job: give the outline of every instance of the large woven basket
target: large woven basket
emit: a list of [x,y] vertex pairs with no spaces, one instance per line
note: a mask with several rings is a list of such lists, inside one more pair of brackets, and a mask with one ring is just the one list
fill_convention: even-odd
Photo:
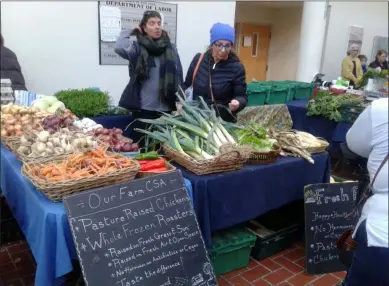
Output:
[[312,154],[325,152],[328,149],[329,145],[329,144],[325,139],[318,137],[317,139],[321,145],[322,146],[316,147],[311,147],[305,148],[306,151]]
[[250,157],[248,161],[249,164],[270,164],[276,162],[280,154],[281,150],[281,148],[277,148],[276,150],[273,150],[269,152],[263,153],[265,152],[253,152]]
[[214,173],[234,171],[242,168],[244,163],[247,161],[251,154],[251,150],[246,147],[235,147],[231,151],[222,152],[222,154],[218,156],[213,159],[205,160],[198,161],[187,155],[181,153],[164,144],[162,147],[167,157],[176,162],[190,171],[198,175],[202,175]]
[[[44,194],[53,202],[61,202],[64,197],[82,192],[88,190],[129,181],[134,179],[140,167],[140,165],[134,160],[134,164],[132,167],[123,169],[102,175],[96,175],[92,177],[70,180],[58,183],[43,183],[36,180],[34,176],[31,175],[30,171],[32,167],[36,167],[38,165],[44,165],[49,162],[33,164],[34,163],[24,163],[20,173],[30,180],[33,185]],[[59,159],[49,161],[52,162],[56,162],[63,161]]]
[[5,148],[6,148],[11,152],[15,153],[18,147],[19,147],[20,137],[21,136],[11,136],[7,137],[3,137],[1,138],[1,142]]

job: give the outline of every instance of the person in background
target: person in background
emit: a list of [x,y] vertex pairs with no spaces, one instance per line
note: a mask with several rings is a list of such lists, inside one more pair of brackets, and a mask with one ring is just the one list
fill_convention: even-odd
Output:
[[[201,53],[197,54],[193,59],[188,70],[185,81],[182,86],[184,91],[193,85],[193,99],[197,100],[201,95],[208,105],[216,104],[221,106],[217,107],[217,113],[224,121],[235,122],[237,113],[246,107],[248,101],[246,93],[246,76],[245,69],[238,57],[233,50],[235,35],[234,28],[229,25],[220,23],[215,23],[210,31],[210,46],[203,56],[200,63]],[[198,69],[193,83],[193,75],[198,63],[199,63]]]
[[367,70],[367,57],[364,55],[358,55],[358,57],[361,63],[363,73],[365,73]]
[[359,46],[356,44],[352,44],[349,48],[348,55],[343,59],[341,69],[341,75],[343,80],[347,80],[350,82],[350,86],[355,86],[362,77],[363,73],[361,63],[358,57],[359,50]]
[[[354,232],[353,237],[356,241],[356,248],[354,252],[352,264],[348,271],[344,284],[346,286],[389,285],[388,273],[389,265],[388,238],[388,162],[386,161],[388,153],[388,98],[382,98],[375,101],[361,113],[347,134],[346,138],[349,149],[361,157],[368,158],[368,162],[367,166],[370,177],[370,182],[377,175],[376,179],[372,187],[372,194],[363,206],[362,213]],[[383,162],[382,168],[377,174],[378,169]]]
[[[122,58],[129,60],[129,82],[123,92],[118,105],[132,112],[134,119],[155,119],[161,116],[161,112],[165,112],[169,113],[176,110],[176,93],[183,80],[183,75],[181,62],[176,48],[171,42],[167,32],[162,29],[161,16],[157,11],[145,11],[139,27],[131,31],[125,30],[121,31],[116,43],[115,52]],[[131,134],[132,139],[137,142],[143,137],[142,133],[134,131]],[[145,129],[148,125],[138,121],[131,125],[135,128]],[[139,145],[144,147],[144,139]],[[137,40],[130,39],[133,35]]]
[[379,50],[376,55],[376,60],[369,64],[369,68],[373,68],[375,69],[379,67],[379,68],[384,69],[388,69],[388,65],[387,58],[388,53],[384,50]]
[[0,67],[1,73],[1,79],[10,79],[12,83],[12,88],[15,92],[15,90],[27,90],[25,84],[25,80],[22,74],[21,67],[18,61],[16,54],[8,48],[4,46],[4,37],[0,34],[1,57],[1,63]]

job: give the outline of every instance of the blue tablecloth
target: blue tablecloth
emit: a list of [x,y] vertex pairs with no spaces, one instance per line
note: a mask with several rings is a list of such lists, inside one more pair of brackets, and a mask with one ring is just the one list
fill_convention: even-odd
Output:
[[[128,125],[133,121],[133,117],[130,115],[120,115],[116,116],[99,116],[91,118],[93,120],[97,123],[102,125],[106,128],[119,128],[123,130],[125,130]],[[129,137],[132,130],[131,126],[125,131],[123,132],[124,136]]]
[[307,106],[308,100],[296,100],[287,103],[288,109],[292,118],[293,124],[293,129],[307,132],[319,137],[325,138],[330,144],[330,150],[331,154],[339,151],[339,144],[346,141],[346,135],[352,124],[340,122],[336,122],[328,119],[322,116],[307,116]]
[[281,157],[276,163],[268,165],[245,165],[243,169],[235,172],[198,176],[182,168],[184,177],[191,181],[193,189],[194,203],[196,212],[205,241],[208,247],[211,246],[211,235],[212,231],[230,227],[257,217],[269,211],[299,199],[303,199],[303,194],[304,186],[309,184],[329,182],[330,170],[330,161],[327,153],[322,153],[312,156],[316,163],[313,165],[304,160],[299,158]]
[[322,116],[306,116],[308,99],[305,100],[297,100],[291,101],[286,104],[293,121],[293,129],[307,132],[317,137],[321,137],[325,139],[331,143],[334,130],[337,124],[336,122],[328,119]]
[[[73,270],[71,260],[77,258],[68,222],[63,203],[53,203],[44,195],[39,191],[25,178],[21,175],[20,171],[22,163],[17,160],[16,156],[1,146],[1,189],[20,227],[24,234],[33,254],[37,264],[35,286],[49,286],[60,285],[62,281],[62,276]],[[189,181],[184,179],[190,196],[192,197],[192,187]]]

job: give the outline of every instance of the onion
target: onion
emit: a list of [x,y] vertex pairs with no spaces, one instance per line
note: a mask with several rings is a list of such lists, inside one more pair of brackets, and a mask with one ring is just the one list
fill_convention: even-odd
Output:
[[8,132],[4,129],[1,129],[1,137],[5,137],[8,136]]
[[109,130],[104,128],[101,133],[101,134],[105,135],[109,135],[110,131]]
[[5,124],[8,125],[12,125],[16,123],[16,119],[13,117],[8,118],[6,121],[5,119]]
[[130,152],[132,149],[132,147],[127,141],[122,147],[123,152]]
[[15,129],[13,125],[9,125],[5,127],[5,128],[8,133],[12,133]]
[[113,134],[121,134],[124,132],[119,128],[114,128],[113,130]]
[[24,134],[23,131],[19,130],[16,130],[15,132],[15,136],[20,136]]
[[115,150],[113,151],[120,152],[121,148],[120,144],[115,144],[113,149]]
[[139,145],[137,143],[133,143],[131,146],[131,148],[133,151],[137,151],[139,149]]
[[15,126],[14,124],[14,129],[17,130],[22,130],[22,125],[20,124],[16,124]]
[[95,130],[95,131],[97,135],[101,135],[104,129],[105,128],[100,128],[102,127],[98,128]]
[[112,138],[108,135],[102,135],[98,137],[101,138],[99,139],[105,142],[109,142],[111,139]]

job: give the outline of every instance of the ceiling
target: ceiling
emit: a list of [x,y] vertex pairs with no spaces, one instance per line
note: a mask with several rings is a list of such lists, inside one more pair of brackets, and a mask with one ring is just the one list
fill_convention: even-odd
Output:
[[237,4],[240,5],[248,5],[252,7],[258,7],[277,8],[285,8],[298,7],[302,7],[304,2],[302,1],[254,1],[241,1],[237,0]]

